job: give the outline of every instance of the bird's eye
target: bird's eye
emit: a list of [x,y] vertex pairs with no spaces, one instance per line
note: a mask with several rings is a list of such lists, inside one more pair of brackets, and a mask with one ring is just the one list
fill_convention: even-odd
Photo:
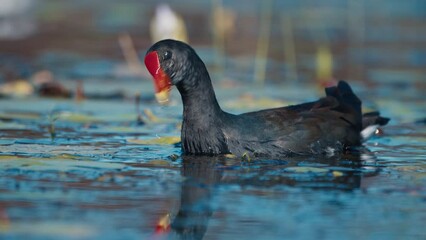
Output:
[[163,60],[167,60],[171,58],[172,57],[172,53],[169,51],[165,51],[163,54]]

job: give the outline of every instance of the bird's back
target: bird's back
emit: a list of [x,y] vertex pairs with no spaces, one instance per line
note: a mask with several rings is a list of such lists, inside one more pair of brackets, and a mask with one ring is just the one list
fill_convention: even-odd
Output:
[[317,101],[303,104],[236,115],[229,116],[224,132],[228,143],[228,147],[233,154],[241,155],[245,153],[257,155],[278,156],[296,154],[314,154],[327,153],[331,151],[341,151],[346,146],[355,146],[361,143],[360,133],[362,124],[361,111],[361,102],[353,93],[349,86],[344,82],[340,82],[338,86],[326,90],[327,96]]

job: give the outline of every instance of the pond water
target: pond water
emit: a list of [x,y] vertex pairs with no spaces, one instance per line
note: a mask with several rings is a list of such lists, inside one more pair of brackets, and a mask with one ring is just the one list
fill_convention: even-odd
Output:
[[[324,94],[314,79],[319,78],[317,62],[319,57],[329,63],[324,68],[337,77],[346,77],[357,95],[362,99],[366,111],[378,110],[392,121],[354,153],[327,157],[308,157],[277,159],[241,159],[230,156],[212,157],[181,157],[180,136],[182,106],[179,95],[174,90],[170,106],[161,106],[154,102],[153,87],[145,69],[133,69],[132,61],[126,62],[119,40],[128,33],[134,44],[135,55],[142,57],[151,44],[149,24],[159,1],[59,0],[15,1],[1,1],[4,10],[7,2],[19,11],[0,16],[0,180],[0,239],[382,239],[426,239],[426,80],[425,16],[426,1],[401,1],[395,0],[353,1],[260,1],[250,4],[242,0],[215,1],[173,0],[167,1],[186,21],[190,42],[214,74],[212,78],[220,104],[227,111],[237,113],[315,100]],[[262,32],[262,11],[267,12],[267,4],[272,9],[269,51],[264,60],[266,71],[261,87],[254,85],[255,61]],[[219,3],[224,5],[231,28],[223,39],[225,49],[218,50],[213,36],[215,32],[212,16],[222,12],[212,8]],[[60,85],[50,86],[66,99],[40,97],[52,94],[52,89],[39,90],[47,80]],[[70,95],[81,90],[86,98],[70,99]],[[20,82],[13,91],[4,91],[10,82]],[[21,2],[33,3],[24,7]]]
[[[179,98],[175,91],[171,106],[159,106],[148,97],[141,100],[136,112],[134,100],[59,100],[33,97],[29,98],[0,100],[0,238],[19,239],[253,239],[424,239],[426,235],[424,224],[426,220],[426,129],[424,111],[425,98],[413,88],[400,91],[400,87],[368,87],[354,82],[355,90],[368,106],[380,109],[383,115],[393,118],[390,124],[382,128],[381,133],[365,143],[365,147],[353,154],[329,157],[312,157],[277,159],[237,159],[231,156],[215,157],[181,157],[179,141],[181,113],[182,109]],[[282,104],[287,104],[315,99],[322,94],[314,88],[299,84],[267,86],[259,92],[251,84],[240,84],[238,94],[224,83],[215,83],[221,106],[232,112],[240,112]],[[152,89],[151,82],[127,83],[128,88]],[[246,92],[250,93],[252,105],[246,105],[247,96],[239,97]]]

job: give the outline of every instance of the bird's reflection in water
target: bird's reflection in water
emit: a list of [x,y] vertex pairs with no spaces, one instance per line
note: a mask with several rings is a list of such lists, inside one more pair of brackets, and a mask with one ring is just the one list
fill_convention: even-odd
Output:
[[185,180],[182,184],[180,208],[175,218],[172,223],[172,230],[178,234],[179,238],[184,239],[202,239],[207,229],[208,221],[212,214],[211,199],[213,185],[221,179],[220,172],[216,166],[218,162],[218,157],[211,157],[201,156],[197,157],[193,156],[184,156],[182,165],[182,174]]
[[[214,186],[226,184],[234,184],[242,186],[269,187],[281,185],[288,186],[304,187],[324,189],[340,189],[349,191],[360,187],[362,178],[377,174],[377,170],[368,170],[365,174],[362,169],[366,167],[365,162],[369,163],[367,167],[372,166],[371,162],[375,159],[373,155],[365,151],[353,154],[331,157],[319,157],[306,158],[308,157],[288,158],[284,160],[268,160],[262,159],[245,162],[238,159],[227,158],[222,156],[217,157],[199,156],[183,156],[182,161],[182,174],[184,178],[182,185],[180,204],[179,209],[173,218],[171,226],[171,231],[167,238],[176,239],[202,239],[206,232],[208,227],[208,223],[213,213],[212,204],[212,196],[214,193]],[[345,169],[344,174],[340,175],[334,174],[332,169],[328,174],[317,175],[308,173],[296,173],[297,177],[293,174],[286,174],[286,170],[290,167],[296,167],[301,165],[301,163],[316,166],[325,166],[337,169]],[[246,173],[247,168],[251,169],[249,177]]]

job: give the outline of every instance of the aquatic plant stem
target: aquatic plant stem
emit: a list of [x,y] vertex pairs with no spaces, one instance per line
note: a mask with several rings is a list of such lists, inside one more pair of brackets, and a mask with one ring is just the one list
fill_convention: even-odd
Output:
[[272,8],[272,0],[266,0],[262,2],[260,21],[260,31],[256,51],[255,65],[254,78],[255,82],[260,85],[264,85],[266,74],[267,58],[269,46],[269,41],[271,28]]
[[50,135],[51,141],[54,142],[56,135],[55,122],[59,119],[59,115],[57,115],[55,116],[53,112],[51,112],[48,117],[49,123],[48,127],[48,131]]
[[131,37],[128,33],[124,33],[124,34],[119,35],[118,40],[120,46],[126,61],[129,67],[129,69],[139,76],[144,76],[144,66],[140,60],[134,46],[133,41]]
[[297,61],[295,43],[293,32],[293,25],[291,16],[284,15],[283,17],[282,15],[281,21],[283,29],[283,38],[284,52],[285,62],[287,66],[286,71],[286,80],[296,81],[298,80],[297,67]]
[[225,47],[225,34],[223,29],[224,13],[223,4],[222,0],[212,0],[212,10],[213,40],[213,44],[215,51],[215,64],[216,72],[220,74],[224,73],[223,72],[223,67]]

